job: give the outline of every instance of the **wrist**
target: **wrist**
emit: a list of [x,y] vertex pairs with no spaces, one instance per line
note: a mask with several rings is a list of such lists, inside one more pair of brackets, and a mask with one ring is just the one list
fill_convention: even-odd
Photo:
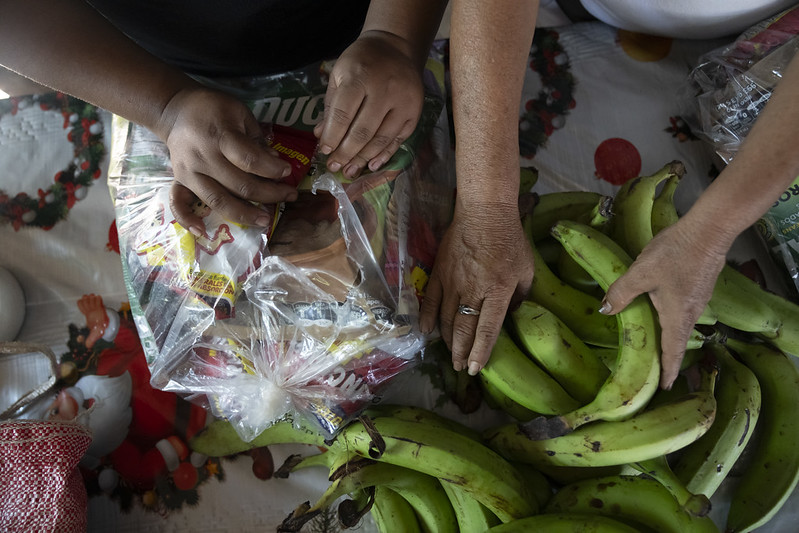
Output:
[[379,41],[382,45],[393,49],[398,52],[415,66],[420,72],[423,68],[428,54],[428,50],[421,50],[416,47],[412,41],[396,33],[385,30],[371,29],[373,30],[365,30],[359,35],[358,40],[371,41]]
[[509,223],[513,223],[520,220],[518,201],[518,197],[512,201],[508,201],[503,199],[481,197],[476,195],[463,195],[459,190],[456,195],[455,208],[455,217],[462,218],[467,218],[473,220],[479,220],[481,225],[495,225],[507,227]]
[[167,142],[170,134],[180,114],[181,110],[189,98],[194,97],[203,97],[204,92],[209,96],[216,92],[198,84],[197,86],[191,86],[179,87],[173,90],[170,95],[162,105],[153,125],[142,124],[152,131],[165,143]]
[[715,252],[726,254],[740,234],[749,227],[752,223],[743,222],[737,217],[726,210],[722,212],[709,209],[703,209],[701,205],[695,205],[683,216],[680,221],[684,227],[688,228],[688,233],[697,236],[701,236],[700,241],[709,248],[713,248]]

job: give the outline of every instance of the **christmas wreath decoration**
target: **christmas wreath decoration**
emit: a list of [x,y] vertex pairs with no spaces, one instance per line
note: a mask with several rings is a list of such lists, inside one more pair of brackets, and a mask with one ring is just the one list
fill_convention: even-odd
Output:
[[64,168],[55,174],[53,185],[46,189],[39,189],[35,195],[22,192],[12,196],[0,188],[0,223],[11,223],[16,231],[25,226],[39,227],[48,230],[65,218],[75,203],[85,197],[89,188],[102,174],[100,166],[106,153],[103,124],[97,107],[62,93],[57,92],[23,97],[13,97],[0,101],[0,117],[8,113],[14,115],[36,105],[43,111],[60,112],[64,118],[63,127],[67,132],[67,138],[73,145],[74,155]]
[[535,99],[526,102],[525,109],[519,120],[519,134],[520,156],[533,159],[539,147],[544,145],[551,134],[565,124],[565,115],[576,106],[573,96],[575,81],[571,73],[569,58],[559,42],[559,35],[556,31],[540,28],[535,33],[530,53],[530,69],[538,73],[541,79],[542,87]]

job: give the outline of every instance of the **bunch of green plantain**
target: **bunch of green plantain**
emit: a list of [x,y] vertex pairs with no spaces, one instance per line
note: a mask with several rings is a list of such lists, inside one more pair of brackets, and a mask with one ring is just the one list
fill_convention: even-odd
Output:
[[[274,475],[279,478],[310,466],[325,470],[328,487],[315,502],[301,502],[277,529],[295,532],[324,509],[336,505],[342,527],[351,527],[369,513],[381,532],[637,531],[702,532],[744,533],[767,524],[781,509],[799,481],[799,419],[793,412],[799,404],[799,375],[793,354],[799,354],[799,306],[758,286],[731,266],[724,267],[707,307],[695,326],[677,379],[671,390],[661,390],[660,331],[657,312],[646,294],[612,317],[598,313],[603,293],[628,267],[655,234],[679,219],[673,196],[686,170],[680,162],[670,162],[654,174],[629,181],[612,197],[586,191],[540,194],[532,212],[521,216],[537,265],[529,299],[508,314],[488,363],[477,377],[482,401],[508,415],[495,426],[479,431],[427,409],[400,405],[374,405],[329,442],[297,421],[280,421],[246,444],[226,421],[215,421],[191,441],[192,449],[210,456],[225,456],[261,446],[308,443],[315,454],[291,457]],[[731,488],[728,502],[714,509],[722,483]]]
[[[484,441],[508,460],[529,463],[555,480],[559,493],[578,481],[587,485],[616,466],[613,476],[626,476],[613,482],[623,486],[629,477],[647,477],[658,482],[692,520],[707,518],[714,493],[726,478],[733,488],[727,516],[715,516],[728,533],[750,531],[768,522],[783,505],[799,481],[799,424],[793,412],[799,404],[799,376],[792,354],[798,354],[799,305],[767,291],[729,265],[723,268],[709,303],[696,325],[680,372],[691,377],[690,386],[669,391],[657,390],[660,376],[659,325],[655,309],[645,294],[615,316],[615,347],[598,331],[603,327],[596,313],[603,291],[624,272],[655,234],[679,219],[673,195],[686,170],[680,162],[671,162],[652,175],[631,180],[619,189],[608,208],[608,199],[596,193],[566,192],[541,195],[532,215],[522,218],[536,258],[536,279],[528,301],[509,315],[504,335],[516,342],[497,343],[483,378],[538,416],[488,429]],[[500,384],[514,380],[502,359],[521,359],[519,352],[554,382],[538,379],[534,391],[527,390],[524,399]],[[604,373],[589,375],[582,361],[594,361],[592,354],[605,364]],[[580,405],[564,401],[552,407],[541,399],[561,396],[564,391]],[[589,398],[579,395],[601,375],[604,380]],[[542,331],[543,317],[549,313],[561,320]],[[705,529],[677,525],[656,530],[692,531]],[[741,476],[728,476],[735,465]],[[549,510],[563,512],[570,510],[560,506]],[[570,364],[554,366],[553,359]],[[742,454],[752,440],[749,453]]]
[[369,409],[358,419],[341,430],[334,439],[325,441],[322,436],[296,422],[287,419],[273,424],[251,442],[243,443],[229,422],[216,420],[190,442],[193,450],[213,456],[229,455],[254,447],[287,444],[311,444],[310,450],[323,450],[303,457],[291,456],[275,473],[276,478],[286,477],[303,468],[316,467],[326,469],[329,484],[317,502],[301,502],[278,527],[278,531],[299,531],[308,521],[338,502],[338,516],[343,527],[351,527],[369,512],[381,532],[425,531],[434,532],[482,532],[494,526],[537,514],[552,492],[548,479],[538,472],[531,475],[526,465],[515,465],[483,444],[480,433],[424,408],[396,405],[378,405]]

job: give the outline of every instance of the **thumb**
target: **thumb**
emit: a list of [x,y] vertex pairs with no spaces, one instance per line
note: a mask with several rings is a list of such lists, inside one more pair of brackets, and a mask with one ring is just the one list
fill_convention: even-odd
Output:
[[602,300],[599,312],[606,315],[614,315],[626,308],[636,297],[648,291],[648,287],[643,284],[646,282],[646,277],[639,274],[637,269],[633,266],[625,273],[609,286],[603,299]]

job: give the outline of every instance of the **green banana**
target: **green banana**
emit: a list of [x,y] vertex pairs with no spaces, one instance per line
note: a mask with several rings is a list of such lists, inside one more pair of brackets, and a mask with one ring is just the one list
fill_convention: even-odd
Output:
[[[433,477],[414,470],[368,459],[361,459],[341,464],[341,473],[335,478],[313,506],[300,506],[285,519],[281,531],[298,531],[302,525],[342,497],[370,487],[384,486],[389,488],[405,499],[414,511],[424,531],[439,531],[443,533],[457,533],[454,511],[447,496],[438,480]],[[349,517],[341,520],[346,524],[356,521]]]
[[634,527],[650,528],[661,533],[719,533],[718,528],[708,516],[700,517],[694,516],[684,510],[666,487],[656,480],[640,476],[617,475],[576,482],[563,488],[555,494],[544,509],[544,513],[575,513],[598,514],[624,522]]
[[656,407],[673,402],[690,393],[694,391],[693,390],[686,375],[682,373],[677,376],[673,385],[670,389],[660,389],[655,393],[650,401],[645,409],[650,410]]
[[293,454],[288,456],[284,461],[282,465],[275,470],[273,477],[278,478],[288,478],[290,474],[303,469],[317,467],[324,467],[329,469],[334,459],[335,454],[327,451],[304,456],[300,454]]
[[759,336],[768,340],[768,342],[789,355],[799,356],[799,305],[775,293],[766,290],[737,270],[728,265],[722,272],[728,275],[731,282],[737,285],[738,289],[753,300],[757,300],[759,309],[759,303],[764,303],[775,313],[779,321],[779,326],[775,334],[765,327],[763,331],[756,332]]
[[794,363],[785,353],[763,343],[752,343],[730,338],[726,343],[744,365],[754,373],[761,387],[761,410],[754,437],[755,449],[731,496],[726,528],[728,533],[739,533],[752,530],[765,524],[781,509],[799,481],[799,422],[795,411],[799,401],[799,373]]
[[528,298],[537,302],[554,313],[587,344],[599,346],[612,347],[618,346],[618,325],[614,317],[607,316],[597,312],[601,304],[598,298],[575,288],[558,278],[556,274],[549,268],[534,245],[532,249],[535,267],[535,272]]
[[442,482],[441,484],[450,501],[456,517],[459,533],[482,533],[488,529],[500,523],[500,520],[482,504],[473,498],[460,487],[456,485],[446,482]]
[[[592,349],[596,355],[600,358],[608,369],[612,372],[616,365],[616,360],[618,356],[618,349],[596,347]],[[701,346],[703,345],[704,341],[700,339],[697,339],[697,348],[690,348],[686,351],[686,355],[681,364],[681,370],[683,370],[695,362],[696,353]],[[664,389],[659,389],[655,394],[659,393]]]
[[546,238],[538,240],[533,244],[535,257],[537,266],[539,257],[557,276],[557,267],[560,256],[562,255],[563,249],[560,243],[550,236]]
[[309,444],[319,446],[325,446],[325,439],[322,435],[305,425],[288,419],[284,419],[277,422],[265,430],[250,442],[245,442],[237,433],[235,429],[227,420],[215,420],[200,431],[189,441],[190,450],[212,457],[220,457],[243,452],[254,448],[276,444]]
[[[558,277],[565,282],[575,288],[587,293],[601,298],[601,289],[596,281],[567,253],[558,245],[557,259],[553,264]],[[579,217],[573,220],[586,223],[591,226],[603,230],[612,219],[612,210],[613,198],[609,196],[602,196],[589,215]],[[540,240],[535,242],[537,247],[544,241]]]
[[531,215],[525,215],[531,219],[526,225],[528,226],[528,237],[535,241],[548,237],[552,226],[561,219],[576,219],[585,216],[595,208],[602,197],[599,193],[588,191],[561,191],[538,195],[538,200]]
[[717,410],[714,422],[709,431],[698,440],[684,449],[674,468],[674,472],[690,492],[712,497],[722,482],[727,476],[745,448],[755,429],[759,416],[761,405],[761,397],[760,386],[753,372],[747,367],[735,359],[723,345],[716,343],[709,343],[706,349],[715,356],[720,368],[716,388]]
[[[528,298],[544,306],[557,316],[581,339],[588,344],[599,346],[614,347],[618,345],[618,325],[614,317],[606,316],[598,312],[601,303],[598,298],[573,287],[559,278],[548,265],[531,236],[531,229],[524,227],[530,243],[535,266],[535,272]],[[528,216],[522,219],[523,224],[529,224],[533,219]]]
[[478,374],[483,391],[483,398],[488,406],[493,409],[502,411],[519,421],[528,421],[540,415],[540,414],[530,410],[510,398],[501,391],[481,374]]
[[631,468],[658,481],[669,490],[682,508],[687,512],[695,516],[705,516],[711,511],[711,503],[708,496],[704,494],[691,492],[677,476],[671,467],[666,456],[659,456],[647,460],[630,463]]
[[389,417],[426,424],[456,432],[462,435],[475,440],[480,440],[481,436],[480,432],[457,421],[446,417],[427,408],[416,406],[393,404],[376,404],[365,410],[363,413],[372,418]]
[[558,277],[563,281],[572,287],[595,297],[602,298],[602,292],[597,282],[567,253],[561,249],[554,264],[554,269]]
[[[614,465],[598,467],[574,467],[550,465],[545,465],[541,464],[535,468],[545,475],[552,483],[556,487],[561,487],[578,481],[611,475],[616,475],[620,474],[626,469],[626,465]],[[519,462],[513,462],[515,465]]]
[[636,257],[653,238],[652,221],[652,211],[658,187],[660,183],[674,176],[681,179],[685,172],[685,165],[678,161],[672,161],[650,176],[641,176],[626,182],[619,188],[614,197],[613,205],[614,215],[612,225],[612,237],[632,258]]
[[377,528],[380,533],[418,533],[422,530],[415,512],[408,502],[396,492],[384,485],[375,486],[374,501],[370,512]]
[[[526,425],[526,430],[532,438],[549,438],[567,433],[584,424],[598,420],[615,421],[630,417],[645,407],[658,387],[660,372],[660,355],[657,322],[653,306],[645,295],[641,295],[615,316],[619,325],[619,353],[616,360],[616,366],[591,402],[571,412],[549,419],[539,418]],[[631,261],[628,255],[608,236],[589,226],[571,221],[560,221],[553,227],[552,234],[564,247],[600,284],[605,289],[626,271]]]
[[581,404],[567,393],[561,385],[534,362],[520,348],[503,325],[487,363],[480,373],[482,379],[489,382],[509,398],[532,411],[545,414],[561,414],[577,408]]
[[459,486],[500,518],[504,522],[536,513],[537,506],[521,474],[506,460],[483,444],[453,431],[438,427],[389,417],[372,419],[370,429],[360,421],[351,423],[340,432],[332,444],[363,456],[377,458],[382,462],[416,470]]
[[547,503],[553,492],[553,487],[548,477],[539,470],[528,463],[516,462],[510,462],[522,475],[527,483],[528,487],[539,507],[542,508]]
[[423,531],[433,531],[445,533],[458,533],[457,516],[448,496],[440,482],[431,476],[417,473],[409,475],[407,471],[403,473],[404,478],[400,484],[388,485],[409,503],[414,510]]
[[508,460],[526,462],[543,469],[548,465],[587,467],[618,465],[647,460],[679,450],[701,437],[712,424],[716,406],[711,380],[715,378],[715,372],[705,372],[702,389],[689,393],[674,401],[645,410],[630,418],[620,421],[598,421],[592,424],[583,426],[565,435],[543,440],[530,440],[519,424],[506,424],[484,431],[484,439],[486,444]]
[[526,300],[510,313],[510,320],[519,343],[533,359],[549,374],[574,398],[584,404],[592,401],[609,374],[608,369],[586,344],[553,313],[546,308],[531,300]]
[[652,234],[655,235],[678,220],[680,216],[675,206],[674,196],[678,186],[683,176],[676,174],[672,174],[666,180],[662,187],[660,192],[655,198],[652,205],[651,214],[651,222]]
[[777,337],[783,322],[778,311],[762,296],[766,293],[754,282],[728,264],[722,268],[716,281],[709,305],[716,315],[718,322],[741,331],[760,334],[769,338]]
[[518,533],[538,532],[555,533],[638,533],[639,530],[620,521],[604,516],[596,514],[572,513],[545,513],[496,526],[486,531],[486,533]]

